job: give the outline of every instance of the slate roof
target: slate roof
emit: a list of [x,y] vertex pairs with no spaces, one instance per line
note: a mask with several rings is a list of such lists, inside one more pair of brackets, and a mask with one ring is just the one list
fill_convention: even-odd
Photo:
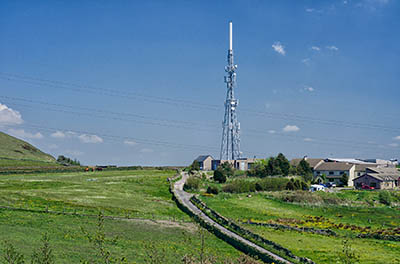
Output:
[[357,179],[367,176],[373,177],[374,178],[380,181],[397,181],[400,177],[400,175],[385,174],[373,173],[367,173],[352,180],[355,181]]
[[313,169],[316,171],[345,171],[349,170],[354,166],[355,166],[354,164],[350,164],[341,162],[324,162]]
[[356,164],[355,171],[366,171],[367,168],[371,168],[379,166],[377,165],[379,164],[374,165],[366,164]]
[[196,161],[200,162],[204,162],[208,157],[211,157],[212,160],[214,158],[210,155],[200,155],[197,159],[196,157]]

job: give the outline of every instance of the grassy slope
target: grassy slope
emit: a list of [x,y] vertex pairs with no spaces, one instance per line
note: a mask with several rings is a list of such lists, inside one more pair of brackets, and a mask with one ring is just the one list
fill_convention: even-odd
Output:
[[[49,210],[62,211],[74,211],[95,214],[101,209],[106,215],[114,215],[147,218],[158,220],[168,220],[176,219],[190,221],[189,217],[178,209],[171,199],[166,179],[174,175],[175,171],[147,170],[136,171],[108,171],[84,173],[57,173],[5,175],[0,178],[0,205],[37,209],[43,209],[48,206]],[[95,227],[96,222],[95,218],[2,210],[0,208],[0,240],[8,239],[21,247],[26,257],[30,255],[34,246],[40,239],[41,233],[48,231],[52,237],[58,261],[62,263],[79,263],[79,259],[90,257],[90,246],[81,233],[80,226],[90,229]],[[113,251],[127,256],[130,261],[143,263],[145,251],[144,244],[154,240],[158,248],[164,248],[167,255],[165,263],[176,263],[176,250],[182,257],[184,250],[195,251],[199,243],[195,233],[189,232],[194,244],[185,242],[182,233],[188,224],[178,224],[172,221],[173,226],[154,224],[144,224],[139,221],[125,220],[106,220],[106,229],[109,235],[119,235],[120,241],[115,245],[109,245]],[[224,258],[238,256],[239,252],[210,234],[207,234],[207,250]]]
[[35,175],[5,175],[0,178],[0,204],[17,207],[40,209],[48,208],[57,211],[75,211],[96,214],[100,208],[107,215],[112,215],[140,217],[163,219],[171,217],[185,217],[172,201],[168,183],[166,179],[174,175],[175,171],[147,170],[134,170],[132,171],[105,171],[61,173],[43,173]]
[[[332,206],[321,207],[303,206],[281,202],[269,199],[267,195],[262,194],[254,194],[250,199],[244,194],[237,195],[225,194],[220,194],[214,197],[201,197],[210,207],[225,216],[238,221],[252,219],[264,221],[269,220],[275,220],[279,218],[286,218],[303,220],[310,216],[323,216],[335,223],[354,224],[361,226],[370,226],[373,228],[381,228],[383,223],[388,227],[396,227],[400,226],[400,219],[398,209],[386,207],[354,207]],[[245,225],[245,227],[254,231],[292,250],[297,254],[308,257],[319,263],[332,263],[341,249],[341,242],[344,238],[336,238],[306,233],[301,233],[290,231],[277,231],[270,228]],[[350,243],[362,257],[362,263],[389,263],[398,257],[396,252],[400,250],[400,242],[383,241],[371,239],[355,239]],[[342,230],[337,231],[343,234]]]
[[22,160],[28,160],[48,162],[55,162],[54,157],[41,151],[30,144],[24,141],[11,136],[4,133],[0,131],[0,157],[3,158]]

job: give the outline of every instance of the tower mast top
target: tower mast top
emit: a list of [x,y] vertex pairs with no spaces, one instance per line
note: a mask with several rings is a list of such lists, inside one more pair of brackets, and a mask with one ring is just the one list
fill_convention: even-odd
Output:
[[233,49],[232,34],[233,34],[232,29],[232,22],[229,22],[229,50],[232,51]]

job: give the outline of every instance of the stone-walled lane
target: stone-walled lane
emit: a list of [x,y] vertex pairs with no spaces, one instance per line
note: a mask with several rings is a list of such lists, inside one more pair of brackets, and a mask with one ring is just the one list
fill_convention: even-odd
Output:
[[258,252],[267,256],[272,259],[274,259],[276,263],[293,263],[257,245],[250,241],[227,229],[216,222],[210,218],[206,215],[191,202],[190,199],[193,195],[184,191],[183,187],[188,177],[188,173],[182,173],[182,176],[180,180],[174,183],[173,190],[172,190],[176,200],[183,206],[193,214],[202,219],[205,224],[219,230],[223,234],[245,245],[254,249]]

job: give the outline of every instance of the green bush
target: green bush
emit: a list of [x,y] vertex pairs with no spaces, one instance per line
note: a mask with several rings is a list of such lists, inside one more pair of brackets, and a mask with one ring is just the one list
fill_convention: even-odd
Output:
[[213,186],[208,186],[207,190],[206,192],[210,194],[218,194],[219,192],[218,188]]
[[201,182],[200,179],[199,179],[195,177],[189,177],[184,185],[184,190],[198,190],[199,187]]
[[225,183],[227,179],[227,178],[223,171],[218,169],[214,171],[214,175],[213,177],[214,181],[221,183]]
[[378,198],[379,198],[379,202],[385,205],[386,205],[390,206],[392,202],[392,197],[389,191],[380,191]]
[[278,177],[268,177],[261,180],[259,180],[256,184],[256,190],[259,191],[274,191],[285,190],[287,184],[289,180],[288,178]]
[[288,181],[287,185],[286,186],[286,190],[295,190],[295,186],[293,181]]
[[222,190],[225,192],[234,193],[239,193],[252,192],[256,191],[256,183],[254,182],[249,181],[245,179],[235,179],[235,180],[228,184],[224,186]]

